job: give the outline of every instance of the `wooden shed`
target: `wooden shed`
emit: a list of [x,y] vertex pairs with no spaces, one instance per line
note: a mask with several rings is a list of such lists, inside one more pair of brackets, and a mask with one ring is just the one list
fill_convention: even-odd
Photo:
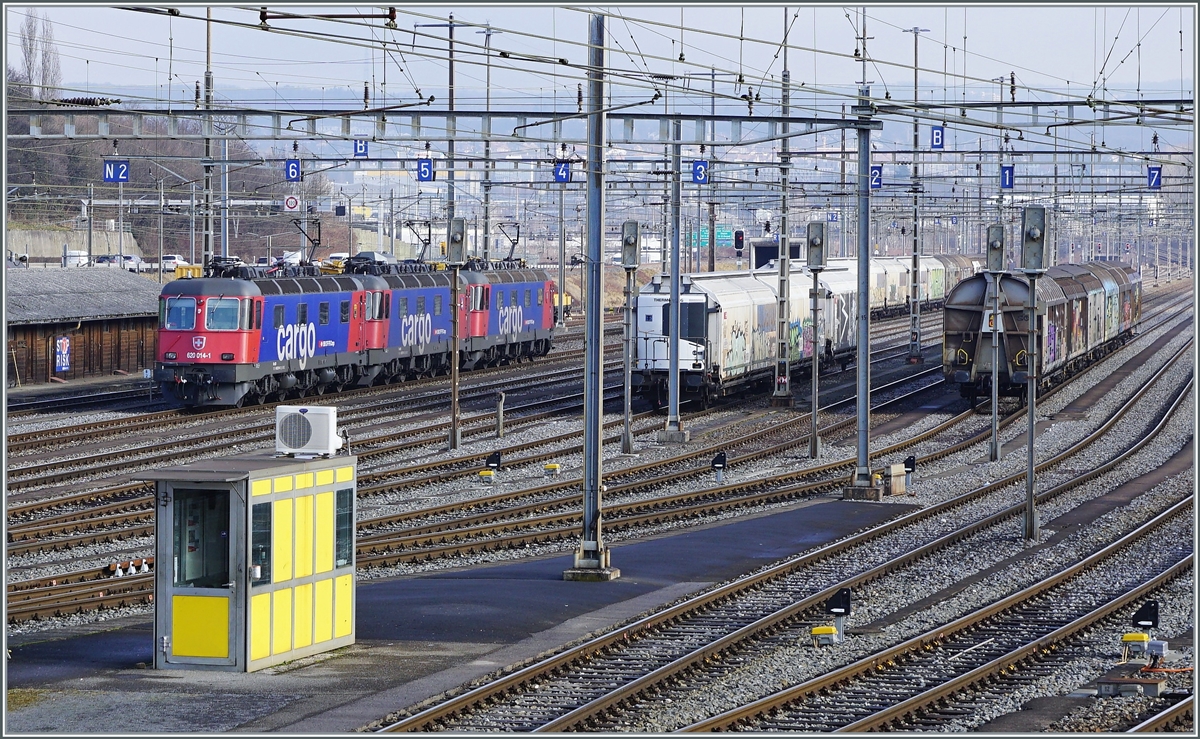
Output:
[[118,374],[138,374],[154,365],[158,318],[158,297],[162,287],[156,282],[118,268],[88,268],[4,269],[4,284],[8,383],[10,387]]

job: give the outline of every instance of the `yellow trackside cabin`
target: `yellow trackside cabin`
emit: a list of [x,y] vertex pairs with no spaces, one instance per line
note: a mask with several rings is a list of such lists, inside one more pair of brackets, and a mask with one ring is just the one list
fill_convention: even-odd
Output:
[[252,671],[355,643],[355,534],[356,456],[302,459],[264,452],[156,470],[145,476],[156,484],[155,667]]

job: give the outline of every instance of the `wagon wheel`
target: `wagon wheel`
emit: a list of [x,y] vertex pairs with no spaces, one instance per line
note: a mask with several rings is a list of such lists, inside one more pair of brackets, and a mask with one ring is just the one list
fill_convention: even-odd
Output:
[[712,405],[712,400],[708,386],[702,386],[700,394],[700,405],[703,410],[708,410]]

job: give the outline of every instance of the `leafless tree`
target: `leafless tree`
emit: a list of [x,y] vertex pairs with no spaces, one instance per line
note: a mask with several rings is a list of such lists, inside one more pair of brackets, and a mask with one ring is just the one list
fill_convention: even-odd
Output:
[[58,88],[61,83],[61,72],[58,52],[54,42],[53,26],[47,14],[42,19],[40,67],[41,98],[46,100],[56,97]]

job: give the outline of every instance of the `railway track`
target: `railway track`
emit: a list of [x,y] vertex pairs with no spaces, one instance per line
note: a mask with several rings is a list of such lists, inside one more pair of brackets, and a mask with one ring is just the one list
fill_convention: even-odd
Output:
[[[512,670],[481,686],[388,725],[388,731],[431,731],[625,729],[637,723],[604,713],[616,706],[632,707],[645,700],[662,710],[662,698],[681,682],[704,685],[716,680],[709,667],[718,674],[728,668],[726,660],[740,642],[784,632],[788,621],[812,619],[810,612],[841,588],[858,586],[929,556],[935,551],[1023,512],[1023,504],[1001,505],[999,511],[981,519],[984,497],[1020,481],[1018,475],[888,523],[880,527],[716,589],[601,636],[528,667]],[[934,531],[918,534],[913,530],[967,508],[975,519],[963,527],[933,526]],[[1068,458],[1112,427],[1120,417],[1115,415],[1100,431],[1039,467],[1044,468]],[[1039,505],[1086,481],[1081,477],[1039,496]],[[1125,453],[1134,454],[1167,424],[1165,417],[1143,441]],[[867,554],[889,536],[893,546],[882,553]],[[1096,477],[1122,460],[1115,459],[1095,471]],[[1138,403],[1142,395],[1127,401],[1120,416]],[[795,643],[796,630],[776,641]]]
[[[360,546],[360,560],[367,566],[399,561],[415,561],[435,556],[451,556],[484,548],[512,546],[523,546],[532,541],[560,539],[571,534],[572,525],[554,527],[554,520],[575,523],[572,517],[558,514],[536,518],[531,522],[534,529],[542,527],[542,533],[513,537],[482,544],[471,541],[472,537],[487,536],[486,529],[497,525],[481,520],[490,516],[463,518],[452,511],[431,512],[434,516],[441,514],[452,520],[456,518],[462,519],[457,523],[449,526],[440,524],[426,525],[424,530],[410,526],[407,530],[382,534],[369,533],[361,539],[373,551],[364,551],[365,547]],[[614,507],[608,511],[613,515],[610,531],[671,518],[672,514],[664,513],[662,509],[682,506],[680,516],[702,515],[722,506],[733,507],[760,504],[770,501],[786,500],[791,496],[810,495],[820,491],[820,485],[805,489],[799,485],[783,494],[750,490],[742,492],[741,497],[728,495],[733,491],[722,491],[725,501],[717,505],[707,504],[689,504],[685,496],[673,496],[672,500],[656,501],[650,504],[635,502],[630,504],[627,509]],[[86,524],[99,530],[87,535],[89,541],[103,541],[114,536],[102,527],[116,524],[117,518]],[[393,525],[402,520],[413,520],[419,513],[400,515],[390,520],[362,521],[363,529],[367,531]],[[545,506],[536,503],[516,509],[513,514],[506,514],[508,518],[528,516],[538,510],[545,510]],[[418,540],[424,540],[425,552],[419,553],[410,550],[398,555],[394,550],[412,546]],[[707,473],[707,464],[689,473],[673,475],[677,479]],[[759,486],[766,489],[784,484],[784,480],[775,478]],[[116,511],[129,505],[129,501],[118,501],[107,505]],[[443,545],[447,537],[458,538],[460,543],[448,546]],[[613,492],[612,500],[625,491],[618,487]],[[439,537],[443,544],[430,547],[430,542]],[[544,528],[548,526],[559,529],[547,535]],[[368,488],[359,491],[374,495],[378,491]],[[529,463],[530,459],[517,459],[512,464]],[[390,550],[381,556],[379,550],[386,547]],[[636,483],[628,486],[630,491],[638,487]],[[149,533],[149,526],[137,533]],[[453,534],[444,533],[450,529],[458,529]],[[804,443],[807,437],[791,444]],[[743,461],[735,456],[733,464]],[[711,498],[715,494],[709,490],[706,495]],[[144,520],[150,515],[146,512],[141,514]],[[511,528],[511,523],[499,525]],[[712,450],[701,450],[702,455]],[[59,514],[67,518],[71,514]]]
[[[578,495],[569,492],[578,486],[579,480],[568,480],[528,490],[358,522],[358,529],[367,532],[418,519],[445,521],[380,534],[360,536],[357,549],[360,567],[367,568],[559,540],[572,536],[579,526]],[[149,535],[153,533],[151,498],[145,495],[109,504],[116,512],[93,519],[57,521],[10,529],[9,555]],[[739,496],[697,504],[697,499],[721,497],[721,491],[705,491],[698,495],[671,496],[653,501],[607,506],[610,531],[672,518],[690,518],[727,507],[741,507],[811,494],[838,481],[780,492],[771,491],[774,480],[755,485],[727,486],[725,492],[741,492]],[[48,589],[62,597],[40,598],[28,605],[10,604],[8,615],[10,622],[80,611],[79,589],[56,590],[44,580],[31,586],[21,583],[10,584],[10,592],[30,592]],[[371,482],[399,476],[395,471],[360,475],[359,496],[375,496],[391,489],[422,484],[424,479],[411,479],[371,486]],[[631,476],[697,459],[711,453],[709,447],[623,471]],[[730,464],[738,464],[807,442],[802,436],[757,452],[734,457]],[[662,484],[662,475],[648,480],[609,488],[614,497],[640,487]],[[140,583],[144,595],[152,589],[152,574],[127,577],[123,592]],[[82,526],[91,530],[54,541],[35,537],[46,532],[73,531]],[[670,475],[677,479],[703,475],[709,470],[706,463]],[[72,580],[95,580],[109,575],[108,570],[77,574]],[[559,496],[513,508],[512,502],[555,493]],[[467,460],[477,463],[454,474],[465,476],[478,471],[482,453]],[[777,434],[802,419],[768,429],[758,435]],[[451,462],[441,461],[415,467],[420,471],[444,467]],[[92,591],[109,591],[106,581],[92,583]],[[466,515],[464,511],[494,508],[488,513]],[[853,419],[833,424],[829,430],[852,423]],[[510,465],[531,463],[529,458],[510,461]],[[545,511],[570,508],[568,512],[547,515]],[[526,533],[512,534],[514,527],[530,529]],[[817,471],[847,466],[845,461]],[[938,371],[935,367],[920,374],[930,375]],[[883,405],[904,400],[904,395]],[[537,447],[541,441],[522,446]],[[620,420],[605,425],[620,426]],[[641,414],[646,420],[655,414]]]

